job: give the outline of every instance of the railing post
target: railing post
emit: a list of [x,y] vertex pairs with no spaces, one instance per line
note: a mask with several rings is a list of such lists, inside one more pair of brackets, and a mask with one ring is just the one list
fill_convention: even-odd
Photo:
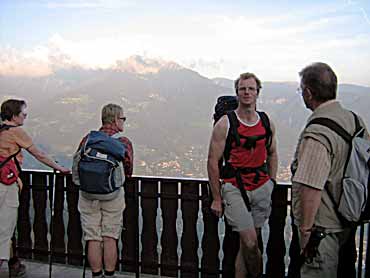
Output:
[[202,197],[201,195],[202,203],[202,209],[204,228],[202,240],[202,247],[203,255],[201,261],[201,267],[202,271],[201,276],[203,278],[219,277],[220,265],[219,253],[220,247],[219,237],[218,232],[218,228],[219,218],[212,213],[210,208],[211,204],[211,195],[209,191],[209,187],[208,183],[202,183],[201,186]]
[[194,277],[198,274],[198,270],[199,260],[197,251],[198,251],[199,242],[197,234],[197,223],[199,207],[199,183],[194,181],[183,181],[181,184],[181,206],[183,225],[183,229],[181,239],[181,247],[182,251],[181,258],[181,278]]
[[47,175],[44,173],[32,173],[32,192],[34,211],[34,221],[33,225],[34,237],[34,258],[38,260],[44,261],[48,262],[48,252],[49,246],[47,237],[48,231],[46,219],[47,195]]
[[68,210],[68,220],[67,233],[68,237],[67,250],[67,256],[68,264],[75,265],[82,265],[83,261],[82,231],[80,219],[80,214],[78,210],[79,191],[77,186],[72,183],[71,175],[68,175],[66,181],[66,190]]
[[178,238],[176,226],[176,222],[178,209],[178,180],[167,180],[161,182],[161,203],[160,201],[161,206],[163,223],[163,228],[161,238],[161,244],[162,248],[161,257],[161,275],[174,277],[178,277],[178,253],[177,255]]
[[280,278],[285,278],[285,255],[286,251],[284,235],[286,218],[287,214],[287,198],[288,188],[287,186],[275,185],[272,194],[272,211],[269,220],[269,226],[270,230],[268,243],[267,246],[267,260],[266,271],[267,277]]
[[[52,180],[56,183],[51,183],[52,189],[50,190],[55,190],[55,195],[54,204],[52,200],[50,203],[54,208],[54,215],[52,223],[53,227],[49,229],[52,233],[51,238],[51,254],[53,257],[51,261],[61,263],[65,263],[65,256],[66,252],[64,236],[65,238],[64,214],[63,216],[64,208],[64,202],[65,198],[64,197],[65,193],[64,182],[64,176],[55,173],[52,175],[56,175],[55,180],[53,177]],[[49,196],[51,201],[52,197],[53,196]]]
[[32,245],[33,245],[31,237],[31,232],[30,209],[30,201],[31,197],[30,182],[30,173],[22,172],[21,175],[21,179],[23,183],[23,188],[20,196],[18,213],[17,228],[17,236],[18,256],[25,258],[32,258]]
[[292,233],[292,237],[290,245],[289,252],[290,261],[288,271],[288,278],[300,278],[300,267],[299,263],[300,247],[298,230],[297,226],[293,223],[293,216],[291,216],[292,224],[291,222]]
[[158,250],[157,252],[158,239],[156,223],[157,210],[158,206],[158,179],[150,179],[144,180],[144,178],[141,182],[141,202],[142,212],[143,226],[141,239],[142,247],[142,251],[141,255],[142,263],[141,272],[144,273],[158,275]]
[[139,272],[139,257],[137,253],[139,248],[137,245],[139,244],[138,240],[139,234],[139,215],[138,192],[138,179],[131,178],[126,180],[125,185],[125,197],[126,207],[123,213],[123,221],[122,242],[122,270],[129,272]]
[[227,219],[224,215],[225,230],[225,234],[223,242],[223,252],[224,256],[222,262],[222,277],[224,278],[235,277],[235,265],[236,257],[238,253],[240,245],[239,235],[237,232],[233,232],[231,226],[227,223]]
[[[345,244],[340,248],[338,260],[338,269],[337,278],[356,278],[356,261],[357,257],[356,242],[356,234],[357,228],[352,228],[349,236]],[[361,241],[359,251],[362,253],[363,249],[363,244]],[[361,227],[362,238],[363,240],[363,227]],[[362,254],[358,257],[362,260]],[[362,262],[358,266],[362,267]]]

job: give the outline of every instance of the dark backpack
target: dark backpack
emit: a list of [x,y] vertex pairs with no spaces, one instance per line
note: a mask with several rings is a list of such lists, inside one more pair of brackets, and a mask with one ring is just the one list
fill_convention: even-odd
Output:
[[364,138],[365,130],[360,124],[357,115],[352,112],[355,119],[355,131],[353,135],[349,133],[342,127],[333,120],[326,118],[315,118],[308,123],[307,126],[314,124],[324,125],[339,135],[350,147],[347,156],[342,181],[342,192],[338,204],[334,199],[331,192],[326,187],[328,195],[335,206],[335,209],[340,219],[344,225],[354,226],[359,224],[364,221],[367,222],[370,220],[370,200],[369,196],[370,188],[370,140]]
[[219,98],[218,96],[217,102],[215,106],[215,111],[213,116],[214,122],[214,124],[224,115],[228,112],[236,110],[238,106],[238,101],[236,96],[220,96]]
[[240,147],[240,138],[247,139],[243,146],[247,148],[255,147],[256,141],[266,138],[266,148],[269,148],[271,144],[272,136],[270,121],[266,113],[262,111],[257,111],[260,118],[265,129],[265,135],[248,137],[244,137],[237,132],[239,124],[236,114],[234,110],[238,107],[238,101],[236,96],[220,96],[217,100],[215,108],[215,112],[213,116],[214,120],[214,125],[223,115],[227,115],[230,125],[225,145],[223,156],[219,162],[220,178],[227,178],[236,177],[238,185],[245,203],[249,211],[251,210],[249,201],[244,189],[242,182],[241,174],[249,172],[255,172],[256,174],[255,179],[258,180],[260,171],[267,172],[267,165],[265,164],[257,168],[253,168],[234,169],[228,162],[233,141],[235,141],[236,145]]
[[[18,161],[15,157],[20,153],[21,149],[20,147],[19,150],[15,153],[8,157],[0,157],[0,182],[6,185],[10,185],[17,181],[17,177],[18,178],[21,171],[21,168]],[[2,124],[1,126],[0,124],[0,132],[7,130],[16,126],[14,126]]]
[[126,146],[118,139],[120,135],[119,133],[110,136],[103,132],[99,131],[91,131],[88,135],[86,141],[76,153],[75,152],[72,170],[72,177],[75,184],[80,186],[81,191],[91,194],[93,199],[102,200],[109,200],[115,198],[118,189],[123,186],[125,179],[123,163]]

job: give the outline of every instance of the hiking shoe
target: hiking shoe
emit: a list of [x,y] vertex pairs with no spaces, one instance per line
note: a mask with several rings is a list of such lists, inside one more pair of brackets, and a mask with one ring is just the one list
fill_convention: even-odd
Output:
[[21,264],[19,260],[18,260],[12,264],[9,264],[9,277],[12,278],[22,278],[26,277],[26,266],[22,264]]

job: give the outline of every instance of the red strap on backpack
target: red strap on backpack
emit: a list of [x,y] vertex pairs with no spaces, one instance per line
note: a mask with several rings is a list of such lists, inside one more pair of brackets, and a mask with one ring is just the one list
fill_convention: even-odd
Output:
[[[7,185],[10,185],[17,181],[20,171],[21,173],[21,168],[18,161],[16,157],[21,150],[21,148],[19,148],[19,150],[15,153],[8,157],[4,157],[0,156],[0,183]],[[5,125],[4,123],[4,125],[0,125],[0,132],[7,130],[16,126]]]
[[17,181],[17,179],[19,175],[15,161],[13,159],[3,158],[5,157],[0,157],[1,168],[0,169],[0,183],[7,185],[10,185]]

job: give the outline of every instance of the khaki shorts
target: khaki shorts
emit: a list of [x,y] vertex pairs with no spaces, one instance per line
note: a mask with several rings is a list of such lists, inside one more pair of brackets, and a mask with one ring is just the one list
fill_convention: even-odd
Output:
[[273,182],[270,180],[258,188],[252,191],[246,191],[251,205],[251,212],[248,211],[239,189],[230,183],[223,184],[221,188],[221,193],[224,204],[224,214],[228,222],[232,227],[233,230],[239,232],[247,229],[263,227],[263,225],[270,215],[271,211],[271,196],[273,188]]
[[121,187],[120,192],[116,198],[108,201],[92,200],[87,199],[80,195],[78,205],[78,209],[80,213],[82,229],[84,234],[84,240],[87,241],[91,240],[102,241],[104,237],[110,237],[115,239],[119,239],[122,229],[123,213],[125,206],[124,191]]
[[0,225],[0,260],[9,260],[10,246],[11,238],[14,232],[16,226],[17,220],[17,216],[19,204],[19,196],[18,198],[19,191],[18,184],[14,183],[10,185],[5,185],[0,182]]

